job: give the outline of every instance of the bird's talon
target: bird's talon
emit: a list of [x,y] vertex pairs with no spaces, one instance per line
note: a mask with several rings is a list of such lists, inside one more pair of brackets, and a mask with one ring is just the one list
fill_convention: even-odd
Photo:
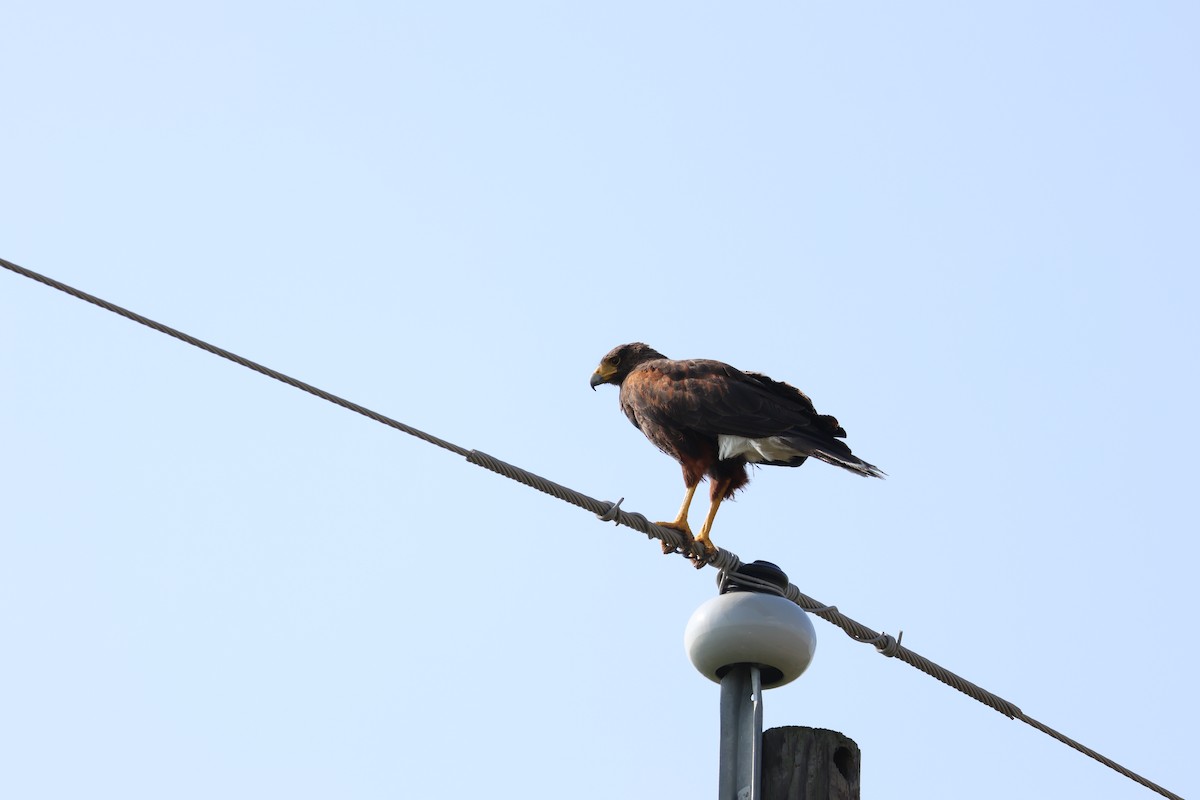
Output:
[[[686,520],[678,521],[669,522],[661,521],[655,523],[656,526],[685,533],[690,539],[693,535],[692,532]],[[686,553],[690,543],[680,546],[670,544],[669,541],[664,539],[662,543],[663,554]]]
[[716,559],[718,552],[718,548],[706,537],[704,538],[697,538],[693,543],[693,552],[696,552],[695,562],[698,569],[712,562]]

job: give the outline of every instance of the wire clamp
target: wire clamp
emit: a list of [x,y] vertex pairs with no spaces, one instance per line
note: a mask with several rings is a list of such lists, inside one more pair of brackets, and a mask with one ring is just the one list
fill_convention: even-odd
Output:
[[900,649],[904,631],[900,630],[898,637],[894,638],[890,635],[885,633],[872,642],[876,648],[878,652],[886,657],[895,657]]
[[624,499],[624,496],[614,503],[610,501],[610,508],[601,514],[596,514],[597,518],[604,522],[612,521],[619,526],[618,515],[620,511],[620,506]]

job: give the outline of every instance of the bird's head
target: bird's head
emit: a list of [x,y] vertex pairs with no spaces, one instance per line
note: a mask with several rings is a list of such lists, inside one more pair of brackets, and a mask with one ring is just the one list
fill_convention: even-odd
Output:
[[605,355],[591,377],[590,384],[594,391],[599,384],[613,384],[620,385],[630,371],[639,365],[649,361],[666,357],[644,343],[637,342],[618,346]]

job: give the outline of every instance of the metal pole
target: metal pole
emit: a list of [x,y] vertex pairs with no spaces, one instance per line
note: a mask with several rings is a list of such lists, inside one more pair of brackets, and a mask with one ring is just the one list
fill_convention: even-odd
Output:
[[720,680],[721,692],[720,704],[721,714],[719,788],[718,800],[761,800],[762,686],[759,666],[747,664],[736,664]]

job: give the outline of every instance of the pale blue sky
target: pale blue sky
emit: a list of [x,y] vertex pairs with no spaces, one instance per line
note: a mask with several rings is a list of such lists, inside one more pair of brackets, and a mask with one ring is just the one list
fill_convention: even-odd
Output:
[[[683,493],[678,468],[627,424],[612,390],[588,391],[589,372],[612,345],[640,339],[675,357],[714,357],[797,384],[846,426],[852,448],[891,476],[868,482],[821,464],[762,471],[717,521],[713,539],[744,558],[776,561],[802,590],[877,629],[905,631],[905,644],[1182,796],[1195,795],[1196,488],[1200,169],[1200,14],[1191,3],[670,3],[206,4],[7,2],[1,6],[0,255],[434,433],[657,519],[672,515]],[[653,543],[421,443],[2,270],[0,281],[0,642],[0,796],[18,798],[704,797],[716,794],[717,688],[692,669],[681,648],[685,622],[716,586]],[[766,695],[766,723],[840,729],[863,748],[863,797],[1153,797],[1149,791],[817,621],[818,654],[806,676]]]

